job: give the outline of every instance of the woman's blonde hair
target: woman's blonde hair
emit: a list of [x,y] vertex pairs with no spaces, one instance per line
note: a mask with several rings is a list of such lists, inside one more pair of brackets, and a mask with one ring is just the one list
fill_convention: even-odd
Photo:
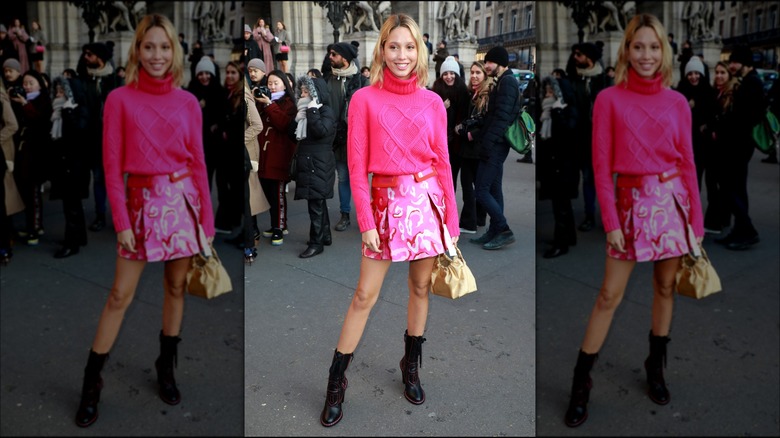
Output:
[[173,51],[170,71],[173,77],[173,86],[178,87],[182,84],[184,71],[183,62],[183,55],[182,48],[178,41],[178,33],[169,19],[163,15],[155,14],[150,14],[145,16],[137,26],[134,38],[134,43],[130,46],[126,68],[125,82],[129,85],[138,81],[140,65],[139,56],[140,45],[146,33],[153,27],[159,27],[164,30],[170,42]]
[[469,70],[470,71],[472,67],[477,66],[482,72],[484,76],[484,79],[477,89],[473,98],[475,102],[475,107],[478,113],[482,114],[482,113],[486,112],[489,98],[489,93],[493,84],[493,78],[488,74],[483,61],[474,61]]
[[631,43],[638,30],[644,27],[649,27],[654,31],[661,44],[662,56],[662,61],[659,70],[663,78],[663,82],[664,86],[671,86],[673,79],[673,68],[672,49],[667,37],[667,32],[661,22],[654,15],[648,14],[640,14],[633,17],[629,22],[626,27],[622,42],[618,50],[615,71],[615,85],[626,84],[628,77],[628,69],[630,65],[628,58],[628,50]]
[[404,27],[409,30],[417,48],[417,64],[415,70],[417,77],[417,83],[420,88],[426,88],[428,81],[428,62],[427,49],[425,45],[419,28],[414,19],[405,14],[398,14],[389,16],[380,29],[380,35],[377,43],[374,49],[370,73],[370,84],[378,83],[380,88],[383,86],[383,72],[385,65],[383,57],[383,50],[391,32],[397,28]]

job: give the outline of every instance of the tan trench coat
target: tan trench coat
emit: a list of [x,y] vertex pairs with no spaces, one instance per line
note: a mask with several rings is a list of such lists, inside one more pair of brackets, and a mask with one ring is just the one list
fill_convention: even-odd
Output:
[[247,112],[245,119],[245,139],[244,143],[251,161],[253,170],[250,173],[248,179],[249,191],[250,211],[252,216],[266,211],[270,209],[270,205],[262,190],[257,172],[260,152],[258,137],[263,128],[262,120],[256,107],[254,98],[249,88],[245,86],[244,90]]
[[19,127],[11,105],[10,100],[4,90],[0,94],[0,105],[2,105],[2,120],[0,120],[0,146],[2,149],[9,168],[3,176],[3,182],[5,189],[5,203],[8,216],[23,211],[25,207],[17,188],[11,169],[12,169],[15,155],[15,147],[13,137]]

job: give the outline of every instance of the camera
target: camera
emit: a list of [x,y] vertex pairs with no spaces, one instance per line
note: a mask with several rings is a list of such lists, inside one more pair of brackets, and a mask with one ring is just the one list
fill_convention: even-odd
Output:
[[19,86],[13,86],[9,88],[8,93],[9,97],[14,98],[21,96],[24,97],[26,96],[26,93],[23,87]]
[[253,89],[253,93],[254,97],[259,98],[262,96],[267,96],[270,100],[271,98],[272,94],[269,88],[264,86],[260,86]]

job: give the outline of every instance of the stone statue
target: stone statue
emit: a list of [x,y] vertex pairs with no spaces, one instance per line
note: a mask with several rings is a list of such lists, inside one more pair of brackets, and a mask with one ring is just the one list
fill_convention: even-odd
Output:
[[714,38],[712,27],[714,23],[714,9],[711,1],[690,1],[685,4],[681,20],[687,23],[687,30],[689,39],[693,41],[699,41],[710,40]]
[[193,10],[192,20],[197,22],[199,35],[199,39],[203,41],[211,41],[224,40],[226,37],[223,31],[225,17],[224,12],[224,4],[220,1],[197,1]]
[[453,40],[456,35],[460,33],[460,20],[458,16],[459,2],[453,1],[444,1],[441,2],[437,16],[437,20],[441,21],[443,40],[448,41]]
[[636,13],[636,5],[634,1],[627,1],[604,1],[593,10],[591,10],[588,22],[588,29],[590,34],[615,30],[623,32],[625,25]]

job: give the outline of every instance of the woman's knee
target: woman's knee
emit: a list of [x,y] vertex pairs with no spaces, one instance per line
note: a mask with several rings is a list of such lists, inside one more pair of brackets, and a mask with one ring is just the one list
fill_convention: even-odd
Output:
[[364,311],[368,311],[372,308],[376,301],[378,297],[378,290],[376,291],[365,288],[359,286],[356,290],[352,301],[352,305],[358,310]]
[[622,299],[623,293],[603,287],[602,288],[597,298],[596,305],[599,310],[604,311],[613,311],[617,308],[620,303]]
[[133,291],[124,291],[119,288],[115,287],[111,289],[107,302],[107,306],[110,310],[115,311],[125,311],[132,301],[133,297]]

